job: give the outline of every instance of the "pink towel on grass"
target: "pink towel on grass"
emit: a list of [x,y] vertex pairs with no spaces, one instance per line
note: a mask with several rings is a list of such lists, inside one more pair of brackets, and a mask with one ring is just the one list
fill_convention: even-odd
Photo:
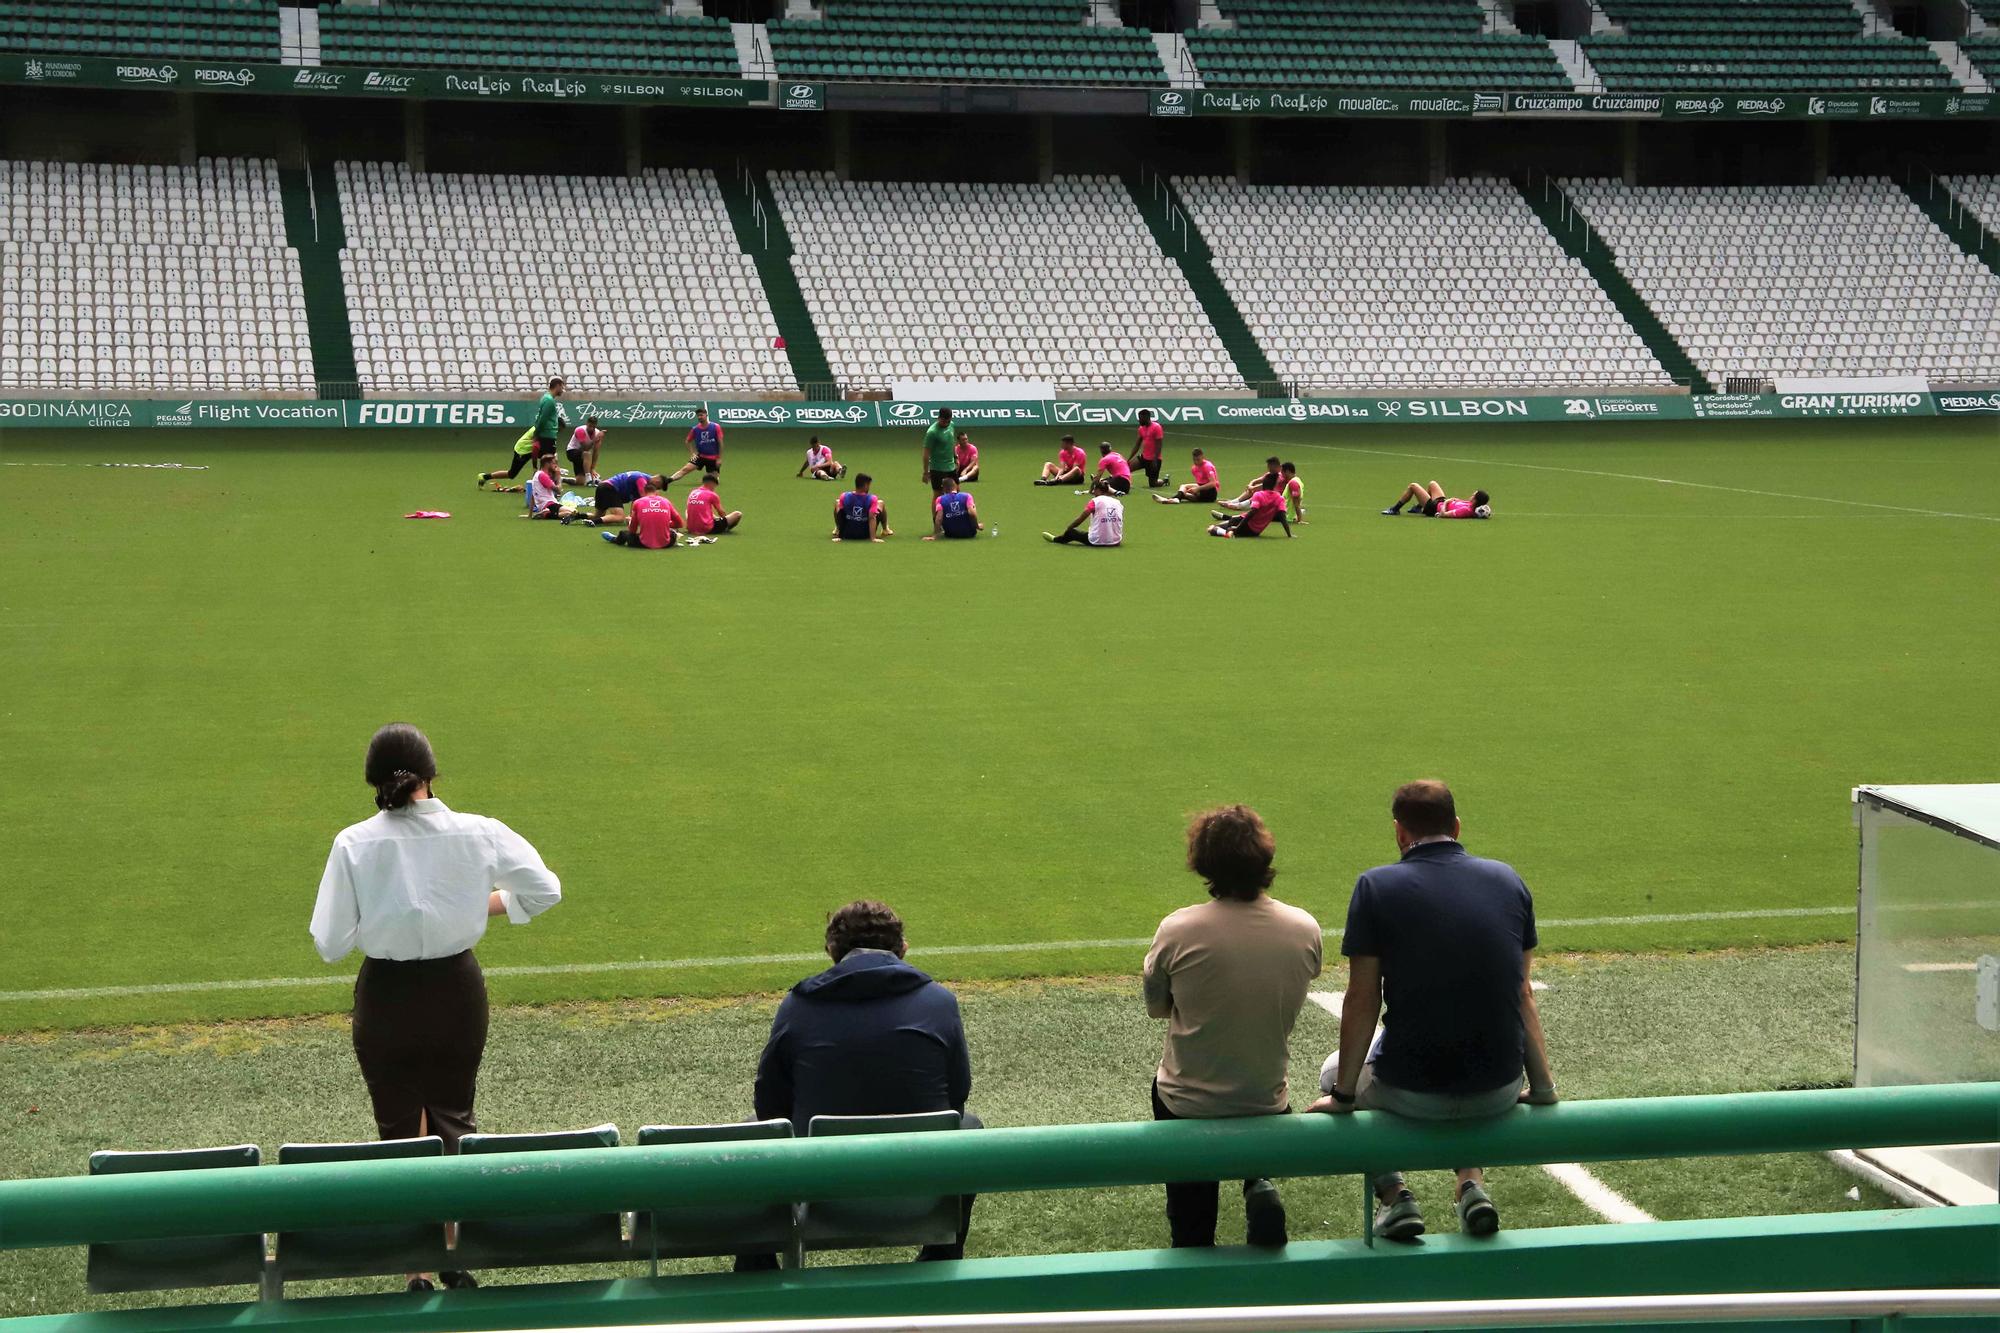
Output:
[[407,519],[447,519],[451,517],[450,513],[446,511],[421,510],[403,515]]

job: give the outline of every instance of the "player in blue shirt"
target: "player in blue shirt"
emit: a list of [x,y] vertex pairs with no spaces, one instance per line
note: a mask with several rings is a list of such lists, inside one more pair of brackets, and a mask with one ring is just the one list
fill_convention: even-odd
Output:
[[837,500],[834,512],[836,525],[831,538],[834,542],[851,541],[879,542],[892,533],[887,524],[885,507],[880,498],[871,493],[872,477],[862,472],[855,477],[856,489],[842,494]]
[[960,490],[958,477],[949,475],[942,479],[942,489],[934,501],[933,532],[922,540],[932,541],[942,537],[948,539],[967,539],[976,537],[985,526],[979,519],[974,496]]
[[622,517],[624,507],[650,491],[665,491],[671,479],[666,476],[647,474],[641,471],[629,471],[616,474],[598,485],[595,492],[595,521],[601,524],[609,518]]
[[705,408],[697,408],[695,422],[686,439],[689,451],[688,461],[668,479],[677,480],[691,472],[720,473],[723,443],[723,431],[721,426],[710,421]]

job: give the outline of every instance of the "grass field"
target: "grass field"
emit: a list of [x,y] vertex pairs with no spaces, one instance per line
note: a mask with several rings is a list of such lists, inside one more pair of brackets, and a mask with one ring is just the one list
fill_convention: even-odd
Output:
[[[185,1147],[365,1138],[374,1132],[342,1018],[299,1019],[0,1036],[0,1152],[12,1177],[77,1173],[92,1150],[106,1146]],[[1852,951],[1840,945],[1698,956],[1564,957],[1544,961],[1541,1004],[1562,1089],[1571,1098],[1735,1091],[1842,1082],[1850,1069]],[[755,1062],[777,997],[762,995],[719,1001],[679,998],[497,1010],[479,1092],[482,1128],[507,1133],[615,1121],[629,1141],[641,1124],[718,1122],[746,1114]],[[1162,1026],[1147,1018],[1131,977],[1048,982],[974,983],[960,989],[974,1069],[973,1105],[992,1126],[1142,1119]],[[1637,1208],[1660,1218],[1767,1215],[1892,1206],[1817,1155],[1594,1164],[1593,1174]],[[978,1203],[968,1251],[971,1257],[1158,1247],[1167,1243],[1158,1189],[992,1194]],[[0,1315],[249,1298],[241,1288],[132,1297],[85,1297],[81,1249],[0,1252]],[[1600,1220],[1589,1207],[1537,1167],[1498,1168],[1491,1183],[1509,1228],[1582,1225]],[[1331,1239],[1359,1234],[1359,1182],[1350,1177],[1283,1181],[1293,1239]],[[1292,1040],[1294,1104],[1302,1106],[1338,1026],[1331,1014],[1307,1005]],[[1412,1179],[1433,1231],[1455,1230],[1447,1175],[1422,1172]],[[484,1272],[487,1285],[617,1274],[621,1269]],[[290,1295],[392,1290],[394,1281],[297,1284]],[[1219,1240],[1241,1243],[1242,1213],[1225,1194]],[[908,1258],[902,1252],[814,1256],[814,1264]],[[695,1261],[675,1267],[715,1272],[721,1261]]]
[[[753,992],[795,979],[831,906],[865,893],[896,904],[929,966],[947,978],[1131,972],[1157,918],[1199,890],[1179,865],[1186,813],[1236,799],[1263,809],[1279,840],[1279,893],[1339,927],[1354,874],[1391,854],[1385,802],[1397,781],[1436,774],[1454,783],[1473,849],[1514,861],[1536,892],[1547,948],[1673,950],[1840,939],[1850,934],[1855,852],[1846,791],[1857,782],[1990,780],[1991,728],[1999,681],[2000,431],[1991,422],[1852,422],[1797,425],[1177,430],[1168,440],[1174,473],[1199,443],[1239,482],[1268,451],[1300,463],[1312,518],[1297,540],[1221,543],[1200,535],[1206,514],[1133,500],[1123,551],[1049,549],[1036,535],[1073,517],[1079,497],[1027,486],[1055,432],[988,434],[979,502],[998,540],[931,546],[913,435],[839,435],[846,461],[876,474],[900,536],[880,548],[828,544],[833,487],[794,479],[798,440],[733,436],[723,498],[749,515],[741,533],[712,548],[656,554],[607,549],[591,532],[518,521],[519,498],[475,493],[470,476],[506,454],[505,432],[213,435],[0,431],[12,515],[0,531],[0,754],[10,856],[0,887],[0,1027],[11,1029],[306,1013],[344,1008],[346,971],[321,967],[304,930],[330,837],[372,810],[359,771],[367,735],[387,719],[417,721],[437,744],[446,801],[504,819],[533,839],[565,881],[567,902],[528,929],[495,929],[482,949],[499,1001]],[[1493,491],[1496,522],[1451,524],[1375,515],[1406,481]],[[665,433],[612,433],[605,468],[672,466],[681,451]],[[164,459],[206,471],[84,467]],[[451,522],[403,522],[421,506],[453,510]]]

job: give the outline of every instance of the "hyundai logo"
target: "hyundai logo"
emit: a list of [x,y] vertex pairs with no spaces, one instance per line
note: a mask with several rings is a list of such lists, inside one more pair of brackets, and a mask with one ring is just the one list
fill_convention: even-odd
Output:
[[1179,105],[1184,99],[1184,95],[1177,91],[1168,91],[1161,94],[1158,100],[1161,105]]
[[922,404],[917,402],[898,402],[891,409],[891,415],[900,418],[910,418],[924,415],[924,408]]
[[795,84],[790,87],[789,96],[796,98],[804,98],[811,97],[814,92],[814,86],[806,84]]

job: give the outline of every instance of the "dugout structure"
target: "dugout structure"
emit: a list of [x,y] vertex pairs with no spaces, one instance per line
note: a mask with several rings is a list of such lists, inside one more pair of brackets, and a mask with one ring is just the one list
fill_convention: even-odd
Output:
[[[1859,1087],[2000,1080],[2000,784],[1859,787],[1852,792],[1859,835],[1859,870],[1854,1083]],[[1868,1149],[1854,1153],[1864,1168],[1873,1167],[1930,1201],[1954,1204],[1995,1204],[2000,1180],[2000,1142],[1969,1146]],[[2000,1102],[1993,1109],[1994,1136],[2000,1139]]]

